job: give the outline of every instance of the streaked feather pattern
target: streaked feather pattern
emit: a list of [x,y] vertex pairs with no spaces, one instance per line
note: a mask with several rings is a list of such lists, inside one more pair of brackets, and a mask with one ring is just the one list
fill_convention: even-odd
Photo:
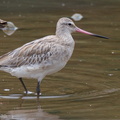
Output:
[[13,67],[11,68],[19,67],[25,65],[27,66],[32,65],[38,64],[38,65],[44,62],[50,62],[50,61],[54,62],[60,60],[60,57],[62,62],[63,58],[64,58],[65,61],[67,61],[71,55],[68,51],[67,53],[68,46],[63,45],[63,43],[61,44],[60,42],[62,41],[57,40],[55,36],[48,36],[46,37],[45,37],[41,39],[36,40],[26,44],[21,47],[18,48],[0,57],[0,65],[4,67],[4,66]]

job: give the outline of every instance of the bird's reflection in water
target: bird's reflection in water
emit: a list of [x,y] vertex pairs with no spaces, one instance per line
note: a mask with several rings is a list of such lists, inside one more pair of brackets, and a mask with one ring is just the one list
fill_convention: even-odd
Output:
[[24,110],[16,110],[10,111],[6,114],[8,115],[3,115],[1,116],[1,120],[14,120],[12,119],[17,120],[61,120],[63,119],[59,119],[59,116],[47,113],[48,112],[44,112],[40,107],[38,109]]
[[[36,96],[32,97],[25,96],[23,97],[20,98],[20,97],[17,98],[21,99],[19,103],[20,104],[16,106],[18,107],[13,108],[16,110],[11,110],[9,111],[5,114],[0,115],[0,120],[62,120],[64,119],[60,119],[58,115],[51,114],[44,111],[41,107],[41,100],[45,98],[47,97],[45,97],[37,98]],[[33,105],[30,106],[26,108],[24,105],[24,103],[27,103],[24,101],[28,101],[27,104],[29,101],[30,100],[34,100],[32,99],[36,100],[34,101],[35,106],[33,108]],[[10,97],[13,98],[14,100],[14,97]],[[48,98],[50,98],[49,95]],[[50,97],[53,98],[53,97],[54,96]],[[36,107],[37,105],[37,109]],[[15,98],[16,100],[16,97]],[[36,101],[36,104],[35,102]]]

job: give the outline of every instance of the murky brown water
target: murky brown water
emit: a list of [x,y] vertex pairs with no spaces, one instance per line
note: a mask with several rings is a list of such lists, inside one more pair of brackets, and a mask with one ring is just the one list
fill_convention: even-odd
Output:
[[[23,90],[21,83],[14,77],[4,72],[0,72],[0,119],[3,120],[66,120],[87,120],[100,119],[104,120],[108,119],[111,120],[115,119],[119,120],[120,118],[120,75],[120,67],[119,63],[120,59],[119,36],[120,24],[119,22],[120,18],[119,14],[120,8],[120,1],[118,0],[78,0],[71,1],[67,0],[62,0],[58,1],[54,0],[49,1],[47,0],[42,1],[36,0],[3,0],[0,4],[0,18],[8,21],[12,21],[19,29],[13,35],[9,36],[5,35],[1,30],[0,33],[0,55],[10,51],[26,43],[38,38],[51,34],[55,34],[55,27],[57,20],[61,17],[65,16],[69,17],[76,12],[81,13],[84,17],[81,21],[77,22],[76,21],[76,25],[88,31],[106,36],[112,38],[108,40],[97,38],[77,33],[74,33],[73,36],[76,42],[76,45],[73,56],[65,68],[59,72],[50,76],[47,76],[42,82],[41,87],[42,91],[42,95],[39,101],[37,100],[35,95],[31,94],[27,96],[23,94]],[[24,79],[25,83],[29,91],[35,92],[35,88],[38,80]]]

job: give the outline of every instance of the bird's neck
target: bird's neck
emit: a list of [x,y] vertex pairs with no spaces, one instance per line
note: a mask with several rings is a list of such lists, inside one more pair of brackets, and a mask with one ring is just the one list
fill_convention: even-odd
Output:
[[60,31],[56,31],[56,36],[60,39],[58,39],[61,45],[62,44],[63,45],[74,49],[74,47],[75,43],[71,34],[72,33],[70,33],[66,31],[67,32]]
[[70,32],[64,29],[57,29],[56,32],[56,36],[64,40],[64,39],[69,40],[73,40],[72,36]]

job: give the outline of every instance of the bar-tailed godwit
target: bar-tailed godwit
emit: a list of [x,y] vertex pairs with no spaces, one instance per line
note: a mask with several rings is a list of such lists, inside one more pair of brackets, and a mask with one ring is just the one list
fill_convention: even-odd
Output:
[[99,37],[107,39],[109,38],[102,36],[88,32],[77,27],[71,19],[64,17],[58,20],[56,28],[56,34],[47,36],[40,39],[35,40],[24,45],[10,52],[5,54],[0,57],[0,70],[10,73],[12,76],[16,76],[21,82],[27,94],[27,89],[22,79],[23,78],[33,78],[38,80],[37,86],[36,88],[37,94],[39,97],[40,91],[40,83],[45,76],[48,75],[52,74],[61,70],[66,64],[70,58],[73,52],[75,43],[73,38],[72,37],[71,33],[74,32],[78,32],[87,34],[92,36]]

